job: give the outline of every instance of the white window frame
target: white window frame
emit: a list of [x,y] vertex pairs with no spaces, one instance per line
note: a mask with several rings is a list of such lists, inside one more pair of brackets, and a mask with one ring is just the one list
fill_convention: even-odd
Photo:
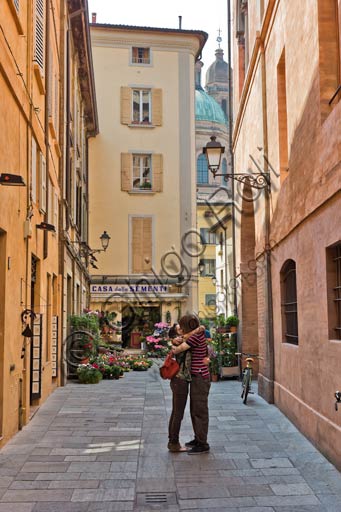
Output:
[[[146,124],[151,124],[152,122],[152,96],[151,91],[150,89],[140,88],[142,89],[136,88],[132,88],[132,110],[131,115],[132,123],[139,124],[148,123]],[[143,93],[147,93],[146,92],[148,93],[148,97],[149,109],[148,113],[149,121],[143,121]],[[134,95],[135,91],[139,93],[139,120],[137,121],[134,120]]]
[[[132,155],[132,190],[152,190],[152,155],[150,154],[145,154],[135,153],[133,154]],[[149,179],[147,180],[143,177],[144,169],[144,158],[148,158],[149,160]],[[134,161],[137,157],[139,160],[139,175],[138,177],[134,175],[135,165],[134,166]],[[150,183],[150,188],[141,186],[145,179],[147,181]],[[136,180],[137,179],[141,180],[140,181],[140,185],[137,187],[134,186],[134,180]]]

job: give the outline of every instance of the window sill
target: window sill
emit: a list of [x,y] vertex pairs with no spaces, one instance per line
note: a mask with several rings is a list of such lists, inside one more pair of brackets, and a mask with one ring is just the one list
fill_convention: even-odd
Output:
[[156,192],[152,190],[147,190],[147,189],[145,190],[134,190],[128,191],[128,194],[135,195],[135,194],[140,195],[154,195]]
[[127,127],[138,128],[147,128],[152,129],[156,127],[156,126],[151,124],[137,123],[132,123],[127,125],[129,126]]
[[37,81],[39,91],[42,95],[45,94],[45,87],[43,78],[41,70],[39,66],[35,61],[33,67],[35,76]]
[[24,33],[23,27],[21,22],[19,14],[14,4],[14,1],[12,0],[8,0],[8,4],[13,16],[16,27],[19,35],[23,35]]
[[329,341],[330,343],[341,344],[341,339],[329,339]]
[[139,67],[152,67],[152,63],[150,62],[146,63],[140,62],[134,62],[130,61],[130,66]]

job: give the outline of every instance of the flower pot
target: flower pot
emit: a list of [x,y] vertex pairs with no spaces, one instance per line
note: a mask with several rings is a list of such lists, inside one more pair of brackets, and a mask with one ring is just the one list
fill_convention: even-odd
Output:
[[237,333],[237,326],[230,326],[230,332],[233,333]]
[[218,375],[216,374],[211,374],[211,381],[213,382],[217,382],[218,380]]
[[221,367],[221,377],[232,377],[239,376],[239,366],[234,366],[230,367]]

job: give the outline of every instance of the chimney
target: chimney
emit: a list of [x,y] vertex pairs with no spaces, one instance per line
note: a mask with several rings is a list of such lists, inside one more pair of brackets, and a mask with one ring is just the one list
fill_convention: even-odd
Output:
[[96,18],[97,20],[97,13],[92,13],[92,24],[96,24],[97,23]]
[[179,20],[179,28],[181,31],[182,27],[182,16],[178,16]]

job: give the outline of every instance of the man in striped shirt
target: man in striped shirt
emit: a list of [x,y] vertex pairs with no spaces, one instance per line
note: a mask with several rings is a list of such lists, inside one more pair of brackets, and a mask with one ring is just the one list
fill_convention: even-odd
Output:
[[[209,445],[207,439],[209,419],[208,404],[208,398],[210,387],[210,376],[208,367],[205,359],[207,355],[207,346],[204,331],[199,330],[180,345],[171,349],[175,355],[190,348],[192,353],[190,395],[190,411],[194,433],[194,439],[185,445],[190,448],[188,454],[197,454],[204,453],[209,451]],[[199,326],[199,320],[196,315],[190,314],[182,317],[179,322],[182,333],[186,334],[198,328]]]

